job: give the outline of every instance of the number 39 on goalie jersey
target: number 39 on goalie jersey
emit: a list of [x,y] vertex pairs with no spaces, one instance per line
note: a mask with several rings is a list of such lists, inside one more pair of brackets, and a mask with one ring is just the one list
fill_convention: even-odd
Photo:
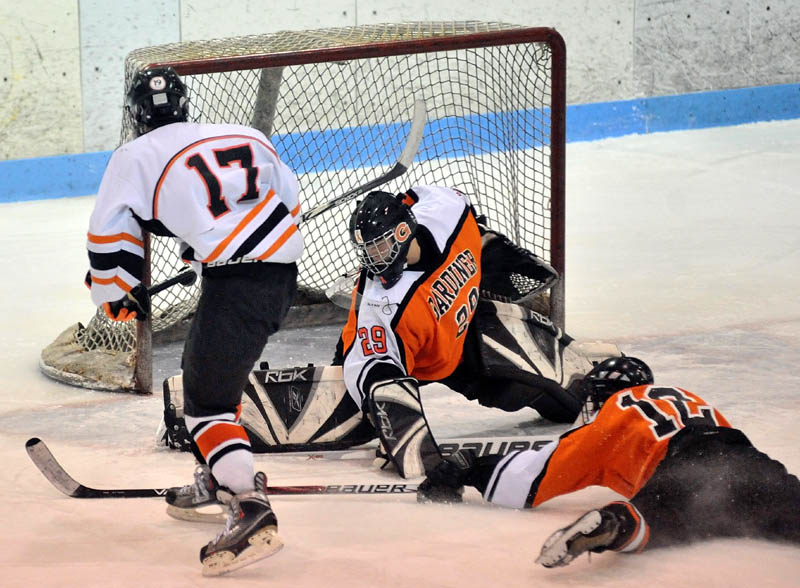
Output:
[[344,359],[343,370],[346,387],[360,406],[372,383],[378,380],[409,375],[420,380],[439,380],[451,374],[460,362],[467,329],[477,306],[480,280],[481,235],[467,198],[457,190],[436,186],[417,186],[407,192],[404,201],[410,204],[418,223],[416,237],[422,251],[420,262],[406,267],[399,281],[388,289],[362,271],[354,292],[348,321],[342,332]]
[[143,270],[143,228],[160,235],[175,237],[182,241],[182,256],[185,261],[211,265],[234,261],[264,261],[287,263],[297,260],[302,253],[303,242],[295,221],[300,213],[296,176],[280,160],[273,146],[260,131],[239,125],[177,123],[159,127],[120,147],[113,153],[100,185],[96,204],[90,219],[87,247],[89,252],[92,280],[92,299],[97,305],[118,299],[141,281]]
[[539,450],[511,453],[497,464],[484,494],[486,500],[514,508],[535,507],[550,499],[594,485],[607,487],[630,499],[644,486],[666,454],[670,439],[685,426],[702,424],[729,427],[729,422],[716,410],[694,394],[681,388],[654,386],[639,386],[623,390],[611,396],[603,405],[592,422],[568,432]]

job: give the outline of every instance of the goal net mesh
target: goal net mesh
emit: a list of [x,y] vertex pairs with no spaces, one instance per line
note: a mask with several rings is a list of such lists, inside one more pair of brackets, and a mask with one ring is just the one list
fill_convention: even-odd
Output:
[[[420,184],[443,184],[466,192],[490,226],[564,271],[552,254],[551,116],[553,111],[552,48],[545,34],[540,40],[519,41],[523,31],[551,31],[498,23],[466,22],[418,22],[289,32],[146,47],[129,53],[125,63],[126,90],[137,71],[161,65],[173,65],[188,86],[191,120],[207,123],[237,123],[260,128],[273,142],[280,156],[298,176],[302,208],[306,210],[362,184],[386,171],[398,159],[407,138],[415,99],[425,100],[428,120],[420,148],[409,171],[379,189],[395,192]],[[62,334],[49,357],[42,357],[43,372],[62,381],[96,388],[131,389],[136,362],[150,361],[136,352],[138,335],[131,323],[115,323],[100,312],[85,327],[77,323]],[[357,266],[347,240],[347,225],[355,199],[306,222],[302,227],[307,247],[299,264],[298,288],[304,301],[319,302],[333,281]],[[152,333],[173,329],[191,316],[199,297],[199,281],[188,287],[174,286],[152,299]],[[150,236],[149,280],[153,285],[176,274],[183,266],[174,240]],[[123,113],[121,143],[133,139],[131,120]]]

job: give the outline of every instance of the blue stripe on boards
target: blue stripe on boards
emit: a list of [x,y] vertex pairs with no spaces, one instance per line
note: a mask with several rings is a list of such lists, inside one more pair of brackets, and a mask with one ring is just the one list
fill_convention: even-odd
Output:
[[646,98],[625,101],[574,105],[567,108],[567,142],[588,141],[627,135],[736,125],[757,122],[800,118],[800,84],[783,85],[714,91]]
[[[411,123],[396,123],[321,131],[310,131],[300,134],[277,135],[273,137],[274,143],[283,160],[298,174],[313,173],[335,170],[392,165],[401,154]],[[423,161],[433,157],[431,146],[435,143],[440,154],[445,144],[447,157],[483,154],[497,149],[493,145],[499,142],[486,134],[486,128],[498,129],[496,134],[503,134],[505,143],[512,139],[514,149],[525,149],[539,146],[543,141],[524,133],[503,132],[518,126],[533,128],[535,121],[550,114],[539,110],[532,110],[507,113],[489,113],[459,117],[448,117],[428,121],[416,161]],[[321,154],[309,161],[308,153]]]
[[[567,142],[588,141],[628,135],[735,125],[756,122],[800,118],[800,84],[781,85],[703,92],[611,102],[572,105],[567,108]],[[299,135],[274,136],[274,141],[284,160],[298,173],[392,165],[404,145],[409,123],[310,132]],[[111,152],[97,152],[53,157],[0,161],[0,202],[8,202],[95,194]],[[547,142],[549,138],[509,132],[516,126],[534,127],[535,119],[549,116],[546,111],[529,110],[525,111],[442,118],[428,122],[416,161],[423,161],[434,156],[430,145],[449,142],[447,157],[455,157],[489,152],[493,143],[484,134],[489,127],[511,140],[515,149],[527,149]],[[308,153],[332,154],[305,163]]]
[[111,154],[111,151],[39,158],[0,161],[0,182],[2,186],[0,190],[0,202],[22,201],[96,194],[101,178]]

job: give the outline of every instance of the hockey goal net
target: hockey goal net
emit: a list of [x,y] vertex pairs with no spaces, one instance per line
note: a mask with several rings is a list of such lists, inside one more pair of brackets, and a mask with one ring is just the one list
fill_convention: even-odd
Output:
[[[416,184],[443,184],[465,191],[488,221],[488,225],[549,262],[563,276],[564,246],[565,45],[554,29],[468,21],[403,23],[287,32],[148,47],[131,52],[125,62],[126,90],[136,71],[169,64],[181,74],[189,90],[191,118],[199,122],[247,124],[270,136],[282,158],[298,175],[305,211],[383,173],[398,157],[407,137],[415,99],[425,100],[428,120],[416,159],[406,174],[380,188],[396,192]],[[42,354],[41,368],[47,375],[71,384],[101,389],[149,392],[152,386],[152,337],[186,323],[199,298],[199,283],[187,287],[175,286],[154,297],[151,324],[113,323],[99,312],[85,327],[79,323],[68,328]],[[356,201],[351,201],[303,224],[307,247],[298,267],[301,298],[314,303],[324,299],[324,289],[357,265],[347,241],[347,222]],[[176,274],[183,267],[173,240],[149,237],[146,283],[157,283]],[[550,292],[549,315],[563,327],[563,279]],[[121,142],[132,140],[130,120],[123,114]]]

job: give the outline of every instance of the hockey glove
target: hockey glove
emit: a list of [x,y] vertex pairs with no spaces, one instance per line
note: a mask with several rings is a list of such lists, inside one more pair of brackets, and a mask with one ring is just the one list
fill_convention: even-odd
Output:
[[433,470],[429,472],[427,477],[419,486],[417,492],[417,502],[456,503],[461,503],[465,484],[469,483],[477,458],[475,450],[462,450],[457,451],[441,461]]
[[103,303],[102,307],[108,317],[113,320],[118,321],[128,321],[134,318],[141,321],[146,321],[151,311],[150,298],[146,289],[140,284],[131,290],[122,298],[116,301]]

